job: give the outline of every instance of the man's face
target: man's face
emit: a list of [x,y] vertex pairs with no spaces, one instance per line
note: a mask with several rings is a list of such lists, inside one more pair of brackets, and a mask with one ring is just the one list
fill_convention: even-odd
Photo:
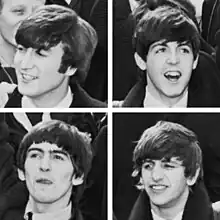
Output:
[[26,160],[24,166],[25,173],[22,173],[23,177],[26,181],[26,184],[30,194],[30,196],[35,202],[39,203],[56,204],[60,204],[64,201],[69,201],[73,183],[74,177],[74,169],[72,164],[71,159],[68,153],[60,148],[56,145],[45,142],[36,144],[34,142],[29,148],[27,152]]
[[175,158],[173,158],[169,161],[163,160],[154,160],[148,159],[142,166],[141,172],[141,176],[143,183],[144,187],[149,197],[152,204],[159,207],[163,208],[168,207],[173,207],[177,206],[183,202],[188,194],[189,189],[187,181],[189,181],[184,174],[184,167],[180,164],[182,163]]
[[60,67],[63,54],[62,42],[56,46],[51,48],[47,51],[43,50],[38,50],[31,48],[25,48],[19,45],[17,51],[15,55],[14,61],[18,83],[18,89],[20,93],[27,96],[32,98],[41,99],[51,93],[55,93],[55,91],[59,91],[62,88],[68,88],[68,81],[69,77],[66,74],[60,73],[58,71]]
[[3,39],[10,44],[15,46],[16,44],[15,39],[15,35],[18,27],[21,21],[22,21],[26,18],[38,7],[45,4],[45,0],[2,0],[2,9],[0,13],[0,32],[2,36]]
[[197,60],[194,60],[193,52],[191,46],[186,43],[170,42],[166,42],[164,40],[153,43],[150,47],[148,54],[146,58],[146,67],[148,79],[148,86],[150,90],[156,93],[156,95],[162,98],[166,98],[171,99],[180,97],[184,92],[188,86],[189,81],[193,70],[197,64]]

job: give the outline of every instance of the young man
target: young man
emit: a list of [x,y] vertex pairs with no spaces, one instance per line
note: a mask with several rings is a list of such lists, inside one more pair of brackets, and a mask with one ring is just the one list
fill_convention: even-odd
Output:
[[15,37],[18,45],[14,60],[17,75],[18,85],[9,99],[5,107],[24,107],[28,108],[41,107],[55,107],[59,108],[78,107],[107,107],[104,103],[98,101],[92,98],[81,88],[80,84],[85,80],[92,56],[94,52],[97,42],[97,38],[95,30],[87,22],[82,19],[72,10],[62,6],[54,5],[48,5],[42,7],[21,23]]
[[52,121],[42,122],[37,125],[25,136],[20,145],[17,155],[17,162],[19,178],[23,181],[25,181],[29,194],[29,198],[26,205],[23,209],[17,210],[9,209],[5,214],[3,219],[15,219],[29,219],[29,215],[34,219],[75,219],[73,220],[83,219],[78,207],[79,200],[81,197],[86,184],[86,178],[91,166],[93,156],[90,141],[90,137],[85,133],[79,131],[75,126],[71,126],[63,122],[56,120],[50,120]]
[[191,131],[181,125],[171,122],[159,121],[157,124],[149,128],[144,131],[134,150],[133,154],[134,170],[132,176],[136,178],[138,183],[137,187],[142,190],[132,210],[129,220],[142,220],[146,219],[161,220],[165,219],[178,220],[188,220],[195,219],[210,220],[217,214],[213,212],[209,198],[202,181],[203,176],[202,161],[202,155],[196,135]]
[[[197,66],[199,57],[200,41],[199,32],[194,22],[181,10],[176,7],[163,6],[151,11],[147,9],[137,24],[134,36],[135,55],[134,55],[136,63],[140,69],[144,72],[141,79],[131,90],[123,102],[119,103],[121,107],[203,107],[220,106],[219,95],[219,90],[220,82],[216,72],[218,73],[215,62],[204,52],[200,58],[198,68]],[[210,73],[208,77],[206,70]]]

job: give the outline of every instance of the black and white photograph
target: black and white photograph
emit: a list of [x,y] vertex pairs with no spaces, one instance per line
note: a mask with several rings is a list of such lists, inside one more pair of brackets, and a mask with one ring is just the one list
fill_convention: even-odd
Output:
[[107,115],[104,113],[68,113],[56,112],[50,113],[46,112],[38,113],[33,113],[17,112],[15,113],[0,113],[0,214],[0,218],[5,220],[26,219],[24,220],[37,219],[43,219],[90,220],[107,219]]

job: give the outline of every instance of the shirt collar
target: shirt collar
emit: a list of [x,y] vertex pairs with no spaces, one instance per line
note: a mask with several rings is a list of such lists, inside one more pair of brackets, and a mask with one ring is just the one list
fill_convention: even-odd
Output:
[[[151,209],[151,213],[152,213],[153,220],[167,220],[163,218],[162,218],[156,214],[153,210],[154,209]],[[171,219],[174,220],[182,220],[183,211],[182,211],[176,215],[175,218]]]
[[[147,85],[146,88],[146,92],[145,96],[144,101],[143,103],[145,108],[153,108],[151,107],[158,108],[167,108],[170,106],[167,106],[159,100],[158,100],[151,95],[149,91]],[[188,90],[187,90],[184,95],[176,104],[171,107],[172,108],[185,108],[187,107],[188,97]]]
[[28,220],[28,214],[30,211],[33,215],[32,216],[32,220],[63,220],[67,220],[71,218],[72,208],[72,203],[71,203],[66,207],[63,209],[58,210],[54,212],[44,213],[37,213],[33,212],[32,204],[31,204],[30,200],[29,200],[26,206],[24,217],[25,220]]
[[138,2],[135,0],[129,0],[129,3],[131,11],[132,13],[138,6]]
[[[55,106],[53,107],[56,108],[69,108],[71,104],[73,99],[73,95],[71,91],[70,87],[68,87],[68,91],[65,97]],[[25,96],[23,96],[21,101],[22,103],[22,108],[37,108],[29,97]]]

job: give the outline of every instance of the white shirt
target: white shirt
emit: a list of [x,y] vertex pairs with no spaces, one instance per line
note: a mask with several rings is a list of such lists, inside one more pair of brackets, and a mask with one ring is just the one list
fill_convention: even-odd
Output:
[[69,3],[70,5],[71,0],[65,0],[69,6]]
[[[153,210],[154,209],[151,209],[151,213],[152,213],[153,220],[171,220],[171,219],[166,219],[162,218],[156,214]],[[182,220],[183,211],[181,211],[176,217],[172,219],[172,220]]]
[[58,210],[54,212],[44,213],[34,213],[33,210],[32,205],[29,200],[26,206],[24,217],[25,220],[28,220],[28,216],[27,214],[28,212],[32,212],[32,220],[69,220],[71,217],[72,203],[69,204],[66,208]]
[[146,87],[146,92],[144,102],[143,104],[145,108],[153,108],[151,107],[158,108],[169,108],[167,107],[174,108],[185,108],[187,107],[188,97],[188,90],[187,90],[182,98],[174,105],[170,107],[171,106],[167,106],[159,100],[158,100],[151,95],[148,90],[147,85]]
[[138,2],[137,2],[134,0],[129,0],[130,7],[132,12],[138,7]]
[[[65,97],[55,106],[52,108],[69,108],[71,104],[73,99],[73,95],[71,91],[70,87],[68,87],[68,91]],[[22,108],[37,108],[29,97],[25,96],[23,96],[22,99],[21,104]]]

